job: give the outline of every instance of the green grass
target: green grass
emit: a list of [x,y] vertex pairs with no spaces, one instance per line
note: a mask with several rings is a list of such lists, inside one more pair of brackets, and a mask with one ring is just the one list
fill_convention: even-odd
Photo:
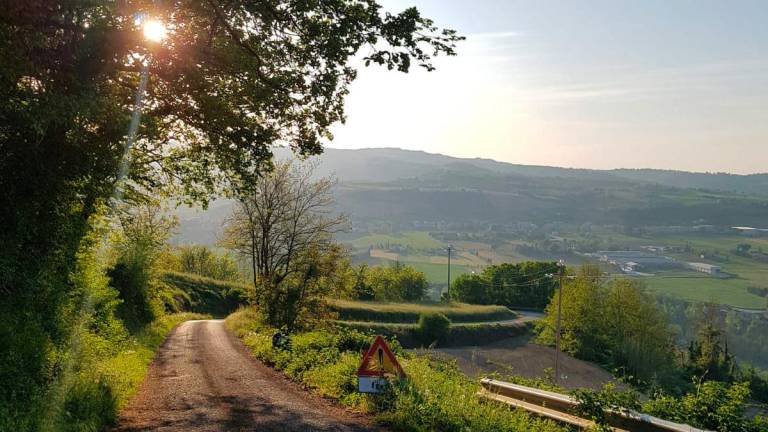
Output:
[[[415,269],[424,273],[427,279],[430,284],[438,284],[447,285],[447,264],[438,264],[423,262],[404,261],[404,264],[415,268]],[[471,272],[470,268],[466,266],[451,264],[451,280],[453,280],[460,275]],[[391,263],[393,261],[381,260],[385,262]]]
[[415,250],[428,250],[446,247],[444,243],[431,237],[428,232],[420,231],[413,231],[389,235],[385,234],[371,234],[347,242],[355,248],[360,249],[364,249],[372,247],[391,245],[397,245],[405,247],[409,247]]
[[[694,251],[715,251],[728,257],[728,261],[720,262],[703,260],[695,254],[681,253],[666,253],[680,262],[702,261],[722,267],[724,271],[738,276],[730,279],[720,279],[689,271],[680,270],[659,272],[656,277],[641,278],[652,291],[684,300],[698,302],[714,302],[741,308],[766,309],[766,299],[746,291],[749,286],[768,288],[768,265],[751,259],[735,255],[732,251],[741,243],[751,244],[754,249],[761,248],[768,251],[768,238],[748,238],[737,235],[725,234],[692,233],[676,234],[658,234],[645,237],[631,236],[599,229],[594,229],[593,234],[603,239],[611,239],[612,243],[623,248],[638,248],[645,245],[668,246],[684,246],[689,243]],[[572,234],[567,238],[578,238],[578,235]]]
[[233,312],[241,306],[248,304],[253,291],[253,286],[240,283],[213,279],[187,273],[165,272],[160,275],[160,280],[166,284],[171,289],[168,295],[172,295],[174,299],[167,299],[166,303],[170,303],[175,305],[176,310],[181,310],[209,314],[220,317],[224,317]]
[[54,402],[53,415],[46,417],[43,421],[42,430],[69,431],[97,431],[114,422],[119,411],[136,391],[143,380],[155,352],[165,339],[168,333],[179,324],[187,320],[210,318],[206,315],[190,313],[180,313],[162,316],[144,327],[138,334],[115,340],[87,331],[80,332],[77,337],[82,349],[78,356],[77,370],[65,377],[54,392]]
[[685,300],[697,302],[713,302],[742,308],[755,309],[764,309],[766,305],[766,299],[749,292],[745,289],[750,285],[750,281],[741,278],[727,279],[721,279],[705,276],[700,276],[695,273],[682,271],[678,272],[666,271],[652,277],[641,278],[651,291]]
[[[447,264],[419,263],[407,263],[420,271],[424,273],[430,283],[435,284],[447,284]],[[468,273],[471,271],[469,267],[461,265],[457,265],[451,264],[451,278],[452,280],[462,274]]]
[[[521,335],[527,333],[532,327],[530,323],[522,323],[516,322],[507,324],[497,323],[451,323],[446,339],[440,341],[438,347],[461,346],[475,346]],[[354,329],[366,332],[372,332],[392,338],[396,338],[405,348],[417,348],[431,345],[435,341],[423,338],[418,324],[408,323],[388,323],[353,321],[334,321],[341,327]]]
[[296,334],[292,338],[291,350],[274,350],[270,341],[275,330],[261,325],[257,313],[251,308],[231,314],[226,321],[227,328],[241,339],[255,357],[281,371],[289,377],[322,396],[334,399],[342,405],[373,414],[379,422],[396,431],[539,431],[546,432],[564,430],[552,422],[536,419],[521,410],[512,410],[506,405],[483,402],[476,394],[480,389],[479,383],[462,374],[454,364],[405,353],[396,341],[390,340],[390,344],[398,357],[407,375],[406,379],[394,381],[389,390],[381,395],[366,395],[357,393],[355,372],[361,361],[361,353],[373,340],[373,334],[342,328],[317,329],[310,332]]
[[347,321],[355,321],[393,323],[416,323],[422,313],[442,313],[453,322],[463,323],[497,321],[514,319],[517,315],[504,306],[472,305],[460,303],[453,303],[449,305],[441,303],[395,303],[369,302],[345,300],[332,300],[330,304],[333,310],[339,313],[339,319]]

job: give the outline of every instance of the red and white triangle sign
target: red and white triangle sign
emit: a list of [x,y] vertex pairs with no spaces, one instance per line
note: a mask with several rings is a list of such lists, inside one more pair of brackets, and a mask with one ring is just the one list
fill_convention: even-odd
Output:
[[356,375],[365,377],[382,376],[389,374],[394,375],[400,378],[404,378],[405,374],[397,359],[388,346],[382,336],[378,335],[375,339],[371,346],[364,355],[360,366]]

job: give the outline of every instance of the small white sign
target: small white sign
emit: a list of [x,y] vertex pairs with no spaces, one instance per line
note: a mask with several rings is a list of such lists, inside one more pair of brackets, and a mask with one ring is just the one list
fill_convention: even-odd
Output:
[[388,383],[387,379],[383,377],[379,376],[358,376],[358,382],[359,392],[364,393],[381,393]]

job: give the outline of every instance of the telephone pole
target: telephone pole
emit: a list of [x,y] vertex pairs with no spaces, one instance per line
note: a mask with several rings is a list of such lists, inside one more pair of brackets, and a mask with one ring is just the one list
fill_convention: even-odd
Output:
[[448,253],[448,278],[447,297],[447,301],[450,301],[450,296],[451,276],[451,257],[452,245],[449,245],[447,249]]
[[563,283],[565,267],[565,264],[561,259],[558,263],[559,292],[558,293],[557,315],[556,320],[556,333],[555,367],[555,383],[559,385],[560,379],[560,366],[559,361],[561,333],[561,310],[563,290]]

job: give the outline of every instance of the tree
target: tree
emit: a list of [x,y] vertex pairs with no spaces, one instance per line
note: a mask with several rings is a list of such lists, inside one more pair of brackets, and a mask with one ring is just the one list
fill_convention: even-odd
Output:
[[[673,342],[666,318],[657,307],[653,298],[646,294],[642,285],[634,281],[619,279],[607,283],[602,281],[599,267],[592,265],[584,265],[575,276],[566,278],[562,292],[561,331],[561,349],[579,358],[608,364],[618,369],[622,375],[639,383],[662,380],[668,377],[673,365]],[[554,344],[557,318],[558,291],[546,309],[544,319],[537,323],[538,341],[547,344]]]
[[584,265],[573,278],[567,278],[564,283],[564,287],[555,294],[545,310],[545,317],[536,324],[539,331],[539,341],[546,344],[554,344],[556,326],[558,297],[562,294],[561,321],[561,350],[583,359],[594,361],[605,361],[607,353],[604,328],[605,324],[604,313],[604,302],[606,295],[606,288],[599,278],[601,274],[599,268],[593,265]]
[[118,214],[118,227],[113,236],[114,264],[108,272],[112,285],[119,291],[119,297],[122,301],[117,308],[117,312],[128,328],[135,330],[154,319],[163,312],[162,302],[158,296],[157,263],[160,255],[166,247],[168,240],[178,224],[175,217],[167,215],[157,203],[148,202],[133,207],[121,208]]
[[354,274],[354,285],[352,291],[353,298],[360,300],[374,300],[375,294],[372,288],[367,282],[368,264],[360,264]]
[[[431,58],[439,54],[453,55],[458,36],[451,30],[439,30],[413,7],[397,14],[385,14],[374,0],[267,1],[223,0],[151,2],[143,0],[114,2],[34,0],[27,2],[6,2],[0,10],[0,159],[0,291],[0,316],[5,317],[0,329],[0,369],[17,378],[0,390],[0,413],[13,412],[9,424],[27,421],[50,383],[61,368],[58,348],[66,349],[69,331],[78,319],[78,289],[69,279],[78,247],[90,228],[89,220],[112,196],[121,179],[121,163],[132,160],[126,182],[120,186],[126,198],[162,191],[186,200],[207,200],[223,178],[244,185],[270,167],[272,146],[287,145],[301,155],[319,154],[333,124],[344,120],[343,101],[356,74],[349,61],[365,48],[365,61],[405,72],[414,64],[432,70]],[[134,147],[127,150],[125,139],[141,71],[147,66],[150,80]],[[161,44],[147,43],[135,21],[136,13],[146,13],[167,24],[169,37]],[[29,339],[44,341],[30,348]]]
[[277,326],[286,325],[294,321],[294,317],[285,315],[286,311],[291,311],[306,299],[289,295],[284,291],[290,283],[306,284],[320,276],[317,256],[334,251],[333,234],[347,226],[347,218],[342,215],[334,215],[332,189],[334,182],[331,178],[313,179],[314,166],[287,161],[277,163],[273,171],[264,175],[254,184],[250,186],[250,192],[242,194],[226,224],[221,244],[250,260],[258,305],[265,311],[269,322]]
[[379,301],[418,301],[424,298],[428,289],[428,284],[425,274],[410,266],[404,265],[397,262],[388,267],[374,267],[369,269],[366,280],[368,284],[374,292],[375,299]]
[[734,250],[734,254],[741,256],[747,256],[747,258],[750,254],[749,253],[752,248],[752,245],[748,243],[739,243]]
[[553,294],[558,280],[552,276],[558,272],[557,264],[553,262],[540,262],[532,261],[515,264],[506,263],[486,267],[480,275],[462,275],[454,280],[451,290],[451,299],[469,303],[502,305],[514,307],[544,308]]
[[673,370],[675,349],[667,319],[657,306],[654,299],[646,293],[644,288],[638,281],[626,279],[617,279],[610,284],[605,301],[605,312],[607,340],[609,341],[609,356],[611,363],[620,369],[622,375],[626,377],[634,377],[639,380],[660,382],[667,381]]
[[200,245],[186,245],[178,248],[176,253],[179,271],[189,273],[220,280],[236,281],[241,279],[241,275],[236,263],[228,254],[218,254],[214,252],[206,246]]
[[473,273],[471,274],[461,274],[452,283],[450,294],[452,300],[473,304],[487,304],[486,289],[488,283],[484,278],[479,275]]
[[689,343],[687,366],[691,374],[710,380],[729,381],[734,377],[735,367],[735,362],[733,357],[728,351],[727,343],[724,342],[725,337],[722,329],[724,325],[721,321],[718,304],[706,303],[699,308],[696,324],[696,337]]

